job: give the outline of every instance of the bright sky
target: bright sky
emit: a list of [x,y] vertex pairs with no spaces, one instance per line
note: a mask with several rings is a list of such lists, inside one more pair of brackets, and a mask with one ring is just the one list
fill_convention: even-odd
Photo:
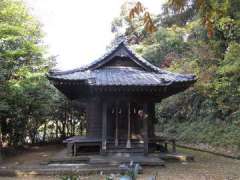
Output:
[[[126,0],[25,0],[35,16],[39,19],[43,26],[43,30],[46,35],[45,42],[48,46],[51,55],[57,55],[57,68],[62,69],[69,69],[78,67],[85,64],[89,63],[103,54],[107,45],[110,43],[113,38],[113,34],[111,32],[111,23],[114,17],[118,17],[120,13],[120,7]],[[150,12],[155,13],[160,12],[161,4],[166,0],[141,0],[142,3],[148,8]]]

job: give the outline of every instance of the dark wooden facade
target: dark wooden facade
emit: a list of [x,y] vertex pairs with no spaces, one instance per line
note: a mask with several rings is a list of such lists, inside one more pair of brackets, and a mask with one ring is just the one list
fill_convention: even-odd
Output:
[[76,101],[83,102],[85,105],[87,117],[87,137],[76,137],[70,138],[65,141],[69,144],[69,148],[73,146],[73,153],[76,154],[79,146],[89,146],[97,144],[100,148],[100,152],[104,154],[111,151],[123,150],[129,153],[134,148],[146,155],[149,151],[159,139],[154,133],[154,125],[156,121],[155,116],[155,103],[159,103],[162,99],[184,90],[194,83],[197,79],[192,75],[185,75],[172,73],[161,69],[151,64],[143,58],[137,56],[126,44],[122,42],[116,47],[102,57],[91,64],[85,67],[69,71],[59,72],[53,72],[48,75],[49,80],[63,93],[68,97]]

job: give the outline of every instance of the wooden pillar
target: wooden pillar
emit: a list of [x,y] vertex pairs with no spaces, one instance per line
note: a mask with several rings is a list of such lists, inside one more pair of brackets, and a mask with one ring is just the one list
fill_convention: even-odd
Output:
[[130,119],[131,115],[130,102],[128,104],[128,129],[127,142],[126,146],[127,148],[131,148],[131,117]]
[[149,103],[148,106],[148,137],[151,138],[155,136],[155,131],[154,127],[155,121],[155,104],[153,103]]
[[77,143],[73,143],[73,156],[77,156]]
[[148,113],[147,115],[148,111],[148,105],[145,103],[143,106],[143,118],[144,134],[144,155],[147,155],[148,153],[148,142],[149,144],[148,135]]
[[67,154],[73,156],[73,144],[69,142],[67,144]]
[[175,153],[176,153],[176,144],[175,140],[172,140],[172,152]]
[[102,103],[101,99],[96,97],[92,97],[91,99],[90,97],[86,107],[86,112],[87,130],[87,136],[97,138],[101,138],[102,132],[102,119],[101,121],[102,113]]
[[118,126],[119,112],[118,113],[119,108],[119,104],[117,101],[115,111],[115,146],[118,146]]
[[107,103],[105,102],[103,102],[102,107],[102,144],[101,153],[104,154],[106,153],[107,147],[107,138],[106,140],[107,136]]

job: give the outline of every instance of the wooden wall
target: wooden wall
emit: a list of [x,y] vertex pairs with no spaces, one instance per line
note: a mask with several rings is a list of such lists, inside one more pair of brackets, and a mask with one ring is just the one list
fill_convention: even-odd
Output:
[[[103,103],[100,98],[95,97],[90,99],[89,100],[86,107],[87,113],[87,135],[92,137],[101,138],[102,136],[102,103]],[[113,102],[112,104],[108,104],[107,123],[107,135],[110,139],[110,137],[114,138],[115,132],[115,115],[111,113],[114,106]],[[154,134],[155,111],[155,104],[153,103],[148,103],[147,106],[148,106],[147,110],[148,116],[148,136],[153,138]],[[124,114],[127,114],[127,107],[125,108],[122,107],[122,113],[119,117],[119,138],[124,137],[126,138],[127,126],[127,120]],[[135,119],[136,115],[134,114],[132,115],[131,116],[131,125],[132,131],[136,131],[136,128],[142,128],[139,126],[142,126],[140,121]],[[124,135],[122,134],[121,136],[121,130],[125,129]],[[124,127],[124,129],[121,125],[121,123],[126,123]],[[132,124],[134,123],[139,123],[141,124]]]
[[155,133],[154,129],[155,115],[155,104],[153,103],[148,103],[148,137],[154,137],[154,131]]
[[88,102],[86,109],[87,107],[87,136],[95,137],[97,138],[101,138],[102,136],[102,106],[101,102],[99,98],[90,98]]

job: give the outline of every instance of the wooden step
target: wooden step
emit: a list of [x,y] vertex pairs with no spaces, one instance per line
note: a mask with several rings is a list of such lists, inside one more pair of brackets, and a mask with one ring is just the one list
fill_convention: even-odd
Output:
[[[123,142],[119,142],[117,147],[116,145],[115,147],[115,143],[107,143],[107,147],[114,148],[126,148],[126,142],[121,143]],[[131,142],[131,147],[134,148],[143,148],[144,146],[144,144],[143,143],[135,142]]]
[[[132,143],[143,143],[141,144],[145,143],[141,140],[134,139],[130,140],[131,142]],[[118,140],[118,143],[125,143],[126,145],[127,140]],[[107,140],[107,143],[110,143],[114,144],[115,142],[115,140]]]
[[107,151],[109,153],[143,153],[144,151],[144,149],[142,148],[128,148],[124,147],[126,148],[108,148]]
[[142,149],[145,147],[143,146],[135,146],[131,145],[131,148],[127,148],[125,144],[124,146],[107,146],[107,149]]

